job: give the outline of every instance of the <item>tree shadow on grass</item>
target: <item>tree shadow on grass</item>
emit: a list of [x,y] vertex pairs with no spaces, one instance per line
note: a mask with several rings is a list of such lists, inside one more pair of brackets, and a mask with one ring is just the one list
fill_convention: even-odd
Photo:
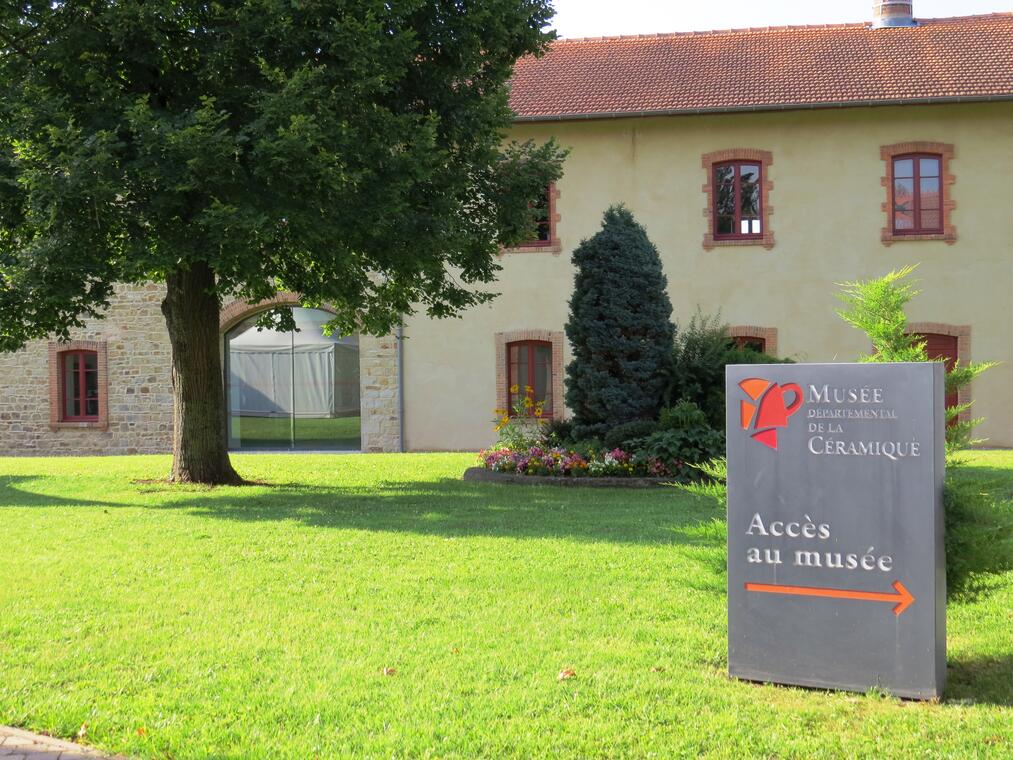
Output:
[[690,544],[716,548],[724,547],[723,533],[713,530],[695,531],[694,526],[712,521],[716,511],[708,500],[668,488],[650,489],[593,489],[479,484],[448,478],[432,481],[390,481],[358,487],[338,487],[289,483],[257,487],[203,489],[162,484],[136,485],[139,498],[112,503],[34,493],[19,483],[36,478],[0,478],[0,506],[51,506],[162,509],[181,510],[201,517],[245,522],[294,521],[314,527],[458,537],[479,536],[526,538],[567,538],[580,541],[628,544]]
[[952,660],[948,663],[948,680],[943,701],[950,703],[982,703],[1000,706],[1013,706],[1013,652],[998,656],[975,657],[966,659]]
[[82,507],[120,507],[124,504],[86,499],[81,499],[34,492],[28,488],[26,484],[38,482],[40,478],[36,476],[0,476],[0,507],[59,507],[63,506]]
[[[565,538],[579,541],[630,544],[698,544],[702,539],[679,530],[713,517],[706,503],[660,490],[648,495],[641,492],[571,489],[477,485],[451,479],[415,483],[389,484],[364,490],[333,488],[281,487],[257,494],[216,494],[186,499],[172,504],[215,519],[247,521],[294,520],[309,526],[455,537],[485,536],[520,538]],[[723,541],[711,541],[715,549],[723,545]]]

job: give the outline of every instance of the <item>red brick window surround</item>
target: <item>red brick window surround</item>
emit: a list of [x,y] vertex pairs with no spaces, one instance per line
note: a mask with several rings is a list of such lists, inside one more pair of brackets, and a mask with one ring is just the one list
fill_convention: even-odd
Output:
[[[516,401],[529,397],[535,402],[544,400],[543,417],[562,418],[564,408],[563,387],[563,356],[564,336],[563,331],[533,330],[495,333],[496,369],[496,404],[498,409],[510,410]],[[531,392],[526,392],[526,387],[531,387]]]
[[108,426],[108,365],[106,343],[102,341],[73,341],[66,343],[49,343],[49,356],[50,427],[54,430],[65,428],[85,428],[105,430]]
[[756,149],[738,148],[707,153],[702,156],[702,166],[707,175],[702,189],[707,199],[703,214],[708,224],[702,245],[706,251],[721,246],[762,245],[767,251],[774,246],[774,236],[769,222],[773,209],[770,203],[770,194],[773,189],[768,170],[773,162],[771,152]]
[[880,181],[888,195],[881,208],[886,213],[886,224],[881,233],[881,239],[885,246],[899,241],[918,240],[941,240],[953,245],[956,240],[956,229],[952,222],[952,211],[957,206],[951,198],[950,186],[954,184],[955,178],[950,169],[950,161],[954,155],[953,144],[929,142],[908,142],[880,147],[881,157],[885,164],[885,174]]
[[[959,361],[962,366],[971,361],[971,326],[932,322],[909,322],[907,326],[907,333],[917,335],[928,343],[927,347],[930,358],[937,358],[933,355],[932,336],[948,336],[956,339],[956,356],[949,356],[946,363],[948,371],[952,366],[954,360]],[[972,402],[971,384],[967,384],[960,388],[955,400],[957,404],[964,404]],[[966,421],[971,419],[971,411],[967,410],[958,415],[958,420]],[[947,406],[952,406],[953,398],[947,398]]]
[[536,237],[515,247],[503,250],[508,253],[560,253],[562,248],[557,229],[557,225],[561,218],[557,209],[560,193],[554,183],[547,186],[543,194],[533,204],[538,213]]
[[736,325],[727,327],[727,334],[738,347],[749,347],[762,352],[770,356],[778,356],[778,328],[747,325]]

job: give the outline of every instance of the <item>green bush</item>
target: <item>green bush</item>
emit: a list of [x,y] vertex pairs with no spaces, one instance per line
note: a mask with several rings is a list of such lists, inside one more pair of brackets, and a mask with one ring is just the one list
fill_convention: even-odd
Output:
[[[858,362],[929,362],[925,340],[909,331],[905,307],[920,292],[906,280],[917,266],[908,266],[888,273],[881,278],[843,283],[838,297],[847,307],[837,312],[844,321],[865,333],[873,345],[873,354],[859,356]],[[945,438],[948,465],[960,464],[956,456],[960,451],[984,440],[971,437],[973,429],[983,418],[961,420],[960,415],[971,407],[970,402],[947,408]],[[957,392],[981,373],[995,366],[995,362],[964,363],[958,360],[947,372],[945,380],[947,393]]]
[[731,364],[753,364],[790,363],[790,360],[781,360],[746,347],[739,347],[727,336],[727,327],[721,320],[719,314],[708,316],[698,312],[686,326],[677,330],[674,344],[669,356],[666,374],[667,380],[663,396],[663,404],[673,406],[683,399],[694,402],[704,413],[710,426],[720,429],[725,427],[725,366]]
[[573,442],[573,424],[571,420],[565,419],[553,419],[545,426],[545,439],[550,445],[555,446],[565,447]]
[[712,427],[706,415],[695,402],[686,399],[682,399],[672,406],[667,406],[662,409],[659,416],[659,429],[666,430],[692,428],[707,428]]
[[603,443],[608,450],[619,448],[627,450],[631,441],[649,436],[660,428],[658,423],[650,420],[634,420],[614,427],[604,436]]
[[586,459],[591,459],[605,451],[605,446],[601,439],[595,438],[586,438],[575,441],[570,447],[570,450],[578,454]]
[[638,455],[657,458],[663,461],[681,463],[688,465],[699,464],[724,455],[724,437],[722,433],[710,427],[691,427],[685,428],[660,430],[642,439],[630,443]]

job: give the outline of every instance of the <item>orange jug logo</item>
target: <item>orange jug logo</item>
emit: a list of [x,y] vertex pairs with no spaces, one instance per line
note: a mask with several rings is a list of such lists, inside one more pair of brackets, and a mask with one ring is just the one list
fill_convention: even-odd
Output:
[[[787,427],[789,419],[803,404],[803,392],[797,384],[791,383],[782,385],[760,378],[749,378],[739,383],[739,386],[752,401],[740,400],[740,419],[742,430],[751,430],[750,437],[773,450],[778,450],[777,428]],[[786,404],[785,396],[787,392],[794,393],[794,398],[790,406]]]

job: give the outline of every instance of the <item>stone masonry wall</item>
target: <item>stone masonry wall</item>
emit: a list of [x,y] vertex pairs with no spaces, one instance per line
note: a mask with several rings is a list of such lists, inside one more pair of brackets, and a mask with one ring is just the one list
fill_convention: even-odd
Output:
[[143,286],[118,286],[106,319],[93,321],[84,328],[72,331],[71,340],[104,342],[107,358],[108,416],[104,427],[67,423],[51,426],[50,403],[51,375],[49,341],[33,341],[18,353],[0,354],[0,456],[161,453],[171,449],[172,401],[170,379],[170,347],[160,307],[164,291],[159,285]]
[[[56,380],[50,356],[52,341],[34,341],[18,352],[0,355],[0,456],[164,453],[171,449],[172,406],[169,341],[160,307],[165,289],[158,284],[117,287],[107,316],[71,333],[72,341],[104,344],[108,414],[98,423],[55,422],[50,416]],[[393,336],[381,338],[360,336],[360,380],[363,451],[399,451],[397,340]],[[223,327],[230,325],[265,306],[233,302],[223,306]],[[284,293],[274,302],[298,304],[298,298]],[[55,343],[56,351],[65,347]]]
[[362,450],[368,452],[395,452],[400,450],[400,430],[398,388],[398,340],[395,336],[375,337],[361,335],[359,343],[360,359],[360,390]]

